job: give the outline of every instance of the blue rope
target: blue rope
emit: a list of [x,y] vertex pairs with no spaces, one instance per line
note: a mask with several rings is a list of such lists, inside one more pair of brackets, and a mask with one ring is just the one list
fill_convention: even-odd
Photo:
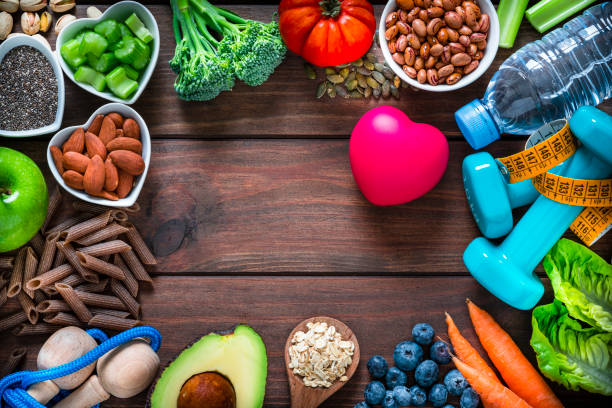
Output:
[[0,408],[46,408],[24,391],[32,384],[65,376],[73,373],[93,363],[109,351],[136,338],[149,338],[152,349],[157,352],[161,345],[161,334],[154,328],[147,326],[142,326],[127,330],[109,339],[104,332],[98,329],[91,329],[87,331],[92,337],[101,343],[100,345],[72,362],[56,367],[39,371],[22,371],[11,374],[0,380]]

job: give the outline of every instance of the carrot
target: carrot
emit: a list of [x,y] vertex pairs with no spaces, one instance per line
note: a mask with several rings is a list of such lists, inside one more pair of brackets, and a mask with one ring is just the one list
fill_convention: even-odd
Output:
[[479,395],[484,405],[493,408],[532,408],[529,404],[515,394],[509,389],[504,386],[498,381],[496,381],[487,375],[473,368],[454,356],[453,361],[459,370],[468,381],[472,387]]
[[535,408],[562,408],[563,406],[543,378],[523,354],[507,332],[503,330],[487,312],[477,307],[471,300],[467,299],[469,312],[473,325],[482,345],[493,363],[511,390],[524,400]]

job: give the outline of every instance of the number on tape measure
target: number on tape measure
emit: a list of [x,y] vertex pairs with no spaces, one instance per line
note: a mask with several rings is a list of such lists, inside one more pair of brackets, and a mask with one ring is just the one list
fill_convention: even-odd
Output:
[[600,180],[584,180],[565,177],[546,172],[538,175],[532,179],[535,188],[542,194],[552,200],[566,204],[571,205],[590,207],[608,207],[612,206],[612,198],[610,193],[612,185],[612,179]]
[[590,246],[609,231],[612,227],[612,207],[597,208],[595,207],[588,207],[583,210],[570,227],[573,233],[586,244]]

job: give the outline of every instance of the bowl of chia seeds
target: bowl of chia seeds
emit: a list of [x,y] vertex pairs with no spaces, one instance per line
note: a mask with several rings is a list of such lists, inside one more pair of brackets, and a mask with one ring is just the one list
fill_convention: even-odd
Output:
[[19,35],[5,40],[0,46],[0,136],[11,137],[32,137],[51,133],[56,131],[60,128],[64,111],[64,99],[65,95],[63,73],[56,58],[51,49],[38,40],[26,35]]

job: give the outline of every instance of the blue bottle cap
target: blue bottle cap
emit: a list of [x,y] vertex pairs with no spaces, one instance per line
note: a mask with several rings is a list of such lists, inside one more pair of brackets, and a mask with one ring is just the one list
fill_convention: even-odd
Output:
[[455,112],[455,119],[461,131],[466,139],[473,149],[479,149],[499,139],[500,135],[496,125],[483,103],[479,99],[475,99]]

